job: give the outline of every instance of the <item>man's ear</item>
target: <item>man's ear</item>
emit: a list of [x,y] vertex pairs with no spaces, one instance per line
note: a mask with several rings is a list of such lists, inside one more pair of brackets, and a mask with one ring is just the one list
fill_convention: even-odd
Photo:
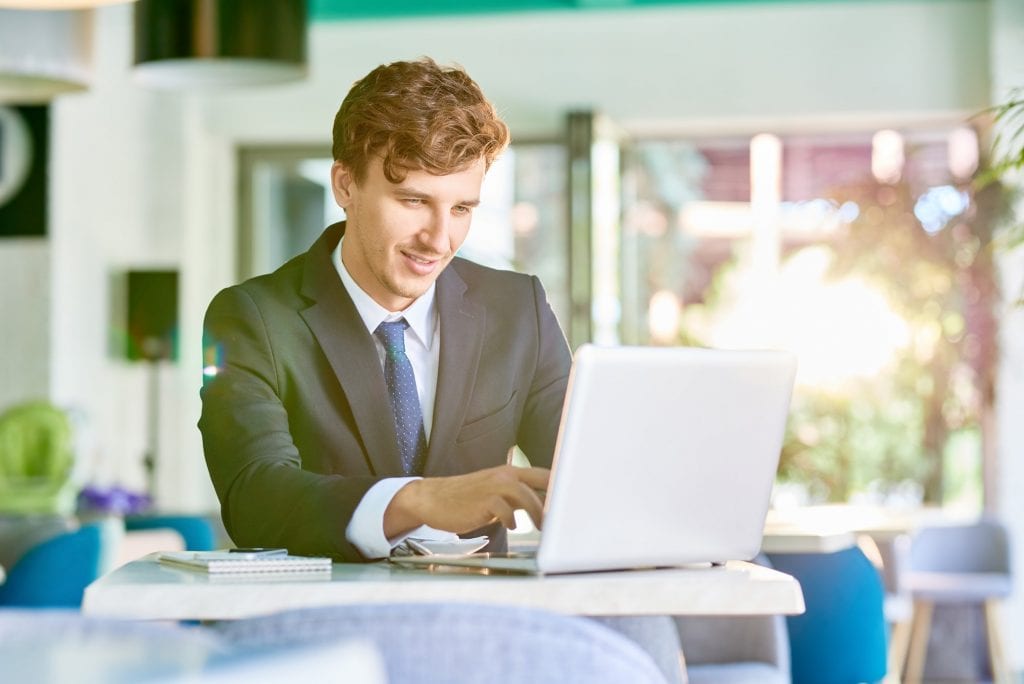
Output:
[[352,191],[355,184],[353,176],[349,168],[340,161],[335,161],[331,168],[332,191],[336,202],[341,208],[346,209],[351,204],[352,198]]

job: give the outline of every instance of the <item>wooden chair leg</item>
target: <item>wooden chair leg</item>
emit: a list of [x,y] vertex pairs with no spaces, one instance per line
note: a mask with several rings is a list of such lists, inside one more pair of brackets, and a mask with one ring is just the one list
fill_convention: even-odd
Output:
[[912,633],[908,657],[906,676],[903,681],[907,684],[921,684],[924,670],[934,605],[931,601],[915,600]]
[[884,682],[888,684],[900,684],[904,666],[906,662],[912,630],[911,620],[893,623],[890,639],[888,655],[888,672]]
[[998,601],[990,599],[985,601],[983,606],[987,636],[990,664],[994,684],[1011,684],[1011,677],[1003,646],[1002,635],[998,613]]

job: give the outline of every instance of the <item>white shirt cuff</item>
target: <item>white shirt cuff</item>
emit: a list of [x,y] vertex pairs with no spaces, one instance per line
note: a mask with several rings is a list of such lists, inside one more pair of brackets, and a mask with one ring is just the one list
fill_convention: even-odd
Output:
[[383,523],[384,514],[391,501],[400,489],[410,482],[422,478],[414,477],[403,477],[382,479],[367,491],[355,510],[346,529],[346,539],[352,544],[367,558],[383,558],[389,556],[393,548],[409,537],[431,540],[450,540],[458,537],[454,533],[435,529],[424,525],[389,540],[384,536]]
[[393,543],[385,537],[383,527],[384,514],[391,501],[400,489],[410,482],[420,478],[410,477],[389,478],[379,481],[368,490],[354,511],[346,530],[346,539],[351,543],[367,558],[380,558],[387,557],[394,545],[401,542],[405,536]]

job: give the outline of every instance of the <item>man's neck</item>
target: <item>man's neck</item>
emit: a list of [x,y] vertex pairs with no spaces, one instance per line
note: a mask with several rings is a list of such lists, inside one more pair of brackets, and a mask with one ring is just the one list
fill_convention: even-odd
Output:
[[[342,256],[342,248],[343,238],[332,252],[331,259],[339,275],[342,284],[356,308],[361,318],[371,333],[381,321],[392,319],[397,312],[382,306],[357,282],[345,265]],[[432,346],[437,319],[436,300],[436,282],[424,294],[414,300],[402,310],[413,331],[428,347]]]

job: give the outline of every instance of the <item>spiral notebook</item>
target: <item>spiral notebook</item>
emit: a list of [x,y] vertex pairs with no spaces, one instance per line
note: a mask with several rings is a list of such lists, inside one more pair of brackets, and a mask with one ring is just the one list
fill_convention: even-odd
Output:
[[182,552],[163,552],[158,557],[159,562],[176,567],[182,567],[214,574],[289,573],[317,573],[330,572],[332,565],[331,559],[326,557],[293,556],[286,553],[272,555],[240,553],[224,551],[186,551]]

